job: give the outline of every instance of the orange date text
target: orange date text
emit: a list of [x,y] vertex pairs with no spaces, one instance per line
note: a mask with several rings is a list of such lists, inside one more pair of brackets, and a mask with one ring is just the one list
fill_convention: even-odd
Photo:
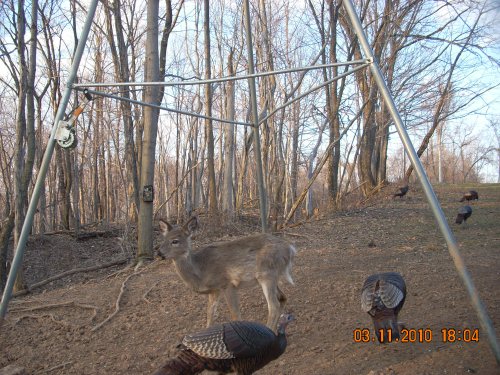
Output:
[[[402,328],[399,333],[399,337],[393,333],[391,329],[384,330],[380,330],[378,334],[381,343],[401,342],[402,343],[430,343],[434,341],[438,341],[445,343],[465,342],[466,343],[479,341],[479,330],[466,328],[465,329],[443,328],[436,335],[431,328],[420,328],[412,329]],[[353,330],[353,340],[357,343],[365,343],[377,341],[377,333],[367,328],[358,328]]]

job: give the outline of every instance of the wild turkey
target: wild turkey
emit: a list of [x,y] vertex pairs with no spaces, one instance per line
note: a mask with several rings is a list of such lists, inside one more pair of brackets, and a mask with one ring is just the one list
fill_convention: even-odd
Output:
[[472,213],[472,209],[471,207],[466,205],[459,208],[457,216],[455,222],[456,224],[460,224],[463,222],[465,225],[466,220],[470,217]]
[[409,187],[410,186],[406,185],[402,187],[401,187],[394,193],[393,198],[398,197],[403,198],[401,197],[405,196],[409,189]]
[[391,333],[392,341],[399,338],[398,314],[402,308],[406,297],[406,288],[405,281],[399,273],[393,272],[388,272],[370,275],[365,281],[362,289],[361,300],[362,309],[372,317],[376,335],[379,342],[383,343],[387,342],[389,335],[388,329],[391,329]]
[[475,200],[479,200],[477,191],[472,190],[464,194],[460,200],[460,202]]
[[183,339],[182,343],[177,346],[179,352],[176,357],[168,360],[154,375],[191,375],[200,374],[203,370],[216,371],[225,374],[234,372],[238,375],[249,375],[260,369],[283,354],[287,345],[287,341],[285,332],[286,326],[295,318],[290,314],[282,314],[279,319],[278,326],[278,333],[276,334],[269,328],[261,323],[245,321],[233,321],[212,326],[204,330],[187,335]]

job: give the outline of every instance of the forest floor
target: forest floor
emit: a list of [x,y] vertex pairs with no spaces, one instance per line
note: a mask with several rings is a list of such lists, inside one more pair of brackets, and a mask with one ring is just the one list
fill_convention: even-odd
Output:
[[[414,186],[404,199],[390,197],[395,187],[388,187],[363,207],[327,214],[286,230],[284,234],[298,249],[293,271],[295,286],[284,285],[283,289],[288,298],[287,309],[295,314],[297,320],[288,327],[288,348],[282,356],[257,373],[262,375],[399,374],[500,374],[485,333],[480,324],[420,186]],[[0,332],[0,369],[8,365],[22,367],[30,374],[149,374],[175,353],[175,346],[186,333],[203,328],[205,324],[206,297],[189,290],[176,274],[170,261],[157,260],[137,270],[124,264],[93,271],[74,273],[12,300]],[[437,186],[436,193],[456,237],[468,269],[498,333],[500,328],[500,184]],[[33,236],[28,243],[24,265],[25,280],[30,285],[62,272],[121,259],[126,255],[123,244],[111,235],[77,240],[63,232]],[[406,280],[408,293],[400,319],[410,331],[427,330],[426,342],[402,342],[382,345],[376,342],[359,343],[354,340],[356,329],[372,328],[370,317],[360,309],[360,290],[366,276],[379,271],[399,271]],[[267,310],[261,288],[255,287],[240,292],[243,319],[266,322]],[[453,223],[461,195],[472,188],[478,191],[480,200],[471,203],[474,212],[464,228]],[[444,327],[467,332],[462,341],[443,342],[441,331]],[[204,231],[201,217],[202,230],[192,238],[197,247],[224,236]],[[231,230],[239,236],[259,227],[241,224]],[[220,322],[228,319],[227,307],[222,300],[218,318]],[[479,328],[479,340],[470,342],[468,332]],[[156,242],[161,235],[156,231]]]

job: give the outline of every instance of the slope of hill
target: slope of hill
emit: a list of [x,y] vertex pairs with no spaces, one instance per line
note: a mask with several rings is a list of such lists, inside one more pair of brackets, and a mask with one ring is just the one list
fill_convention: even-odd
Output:
[[[297,246],[298,252],[293,271],[295,286],[283,286],[288,298],[287,308],[298,318],[289,328],[289,345],[285,354],[258,373],[263,375],[396,374],[455,374],[466,373],[493,374],[500,373],[488,343],[422,192],[414,187],[403,199],[390,199],[391,188],[387,188],[368,207],[328,215],[287,230],[284,235]],[[123,265],[71,275],[51,283],[31,294],[15,298],[10,305],[9,313],[0,330],[0,368],[9,365],[23,366],[28,374],[149,374],[175,351],[175,346],[184,334],[205,327],[206,296],[195,294],[182,283],[170,262],[158,260],[138,270]],[[438,186],[436,192],[460,246],[463,257],[498,333],[500,329],[500,184],[480,185]],[[79,241],[63,234],[36,236],[30,240],[25,261],[25,276],[31,284],[70,269],[123,258],[123,247],[112,237],[100,237]],[[411,334],[407,342],[381,345],[376,342],[356,342],[357,329],[372,329],[370,317],[360,308],[360,289],[368,274],[381,271],[398,271],[406,278],[408,295],[400,317]],[[261,289],[255,287],[241,291],[242,314],[246,320],[266,321],[267,310]],[[461,195],[471,187],[478,191],[480,199],[471,203],[473,212],[466,229],[453,223]],[[444,342],[441,330],[445,328],[463,331],[479,329],[478,343],[468,336],[457,342]],[[227,308],[222,300],[217,321],[228,320]],[[197,247],[205,237],[199,234],[193,241]],[[426,334],[419,343],[419,333]]]

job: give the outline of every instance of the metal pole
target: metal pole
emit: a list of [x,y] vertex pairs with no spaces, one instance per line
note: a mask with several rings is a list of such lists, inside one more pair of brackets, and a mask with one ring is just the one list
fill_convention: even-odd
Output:
[[[211,119],[214,121],[236,125],[251,126],[251,127],[256,126],[252,123],[248,123],[205,116],[200,114],[191,112],[174,109],[164,106],[149,103],[142,101],[126,98],[116,95],[106,93],[102,91],[97,91],[89,89],[84,89],[90,94],[123,101],[148,107],[156,108],[167,111],[205,119]],[[274,115],[275,113],[308,95],[313,92],[333,82],[349,75],[361,69],[366,68],[369,64],[364,59],[365,63],[363,65],[359,65],[352,69],[331,79],[311,88],[302,94],[274,109],[273,111],[263,118],[259,119],[258,125],[266,121]],[[84,86],[81,85],[74,85],[73,87],[79,90]]]
[[349,16],[366,58],[373,60],[370,67],[381,94],[389,109],[402,142],[415,170],[417,174],[441,231],[447,243],[449,252],[454,262],[456,268],[465,286],[483,329],[485,330],[488,336],[489,342],[496,358],[497,364],[500,364],[500,348],[491,319],[489,317],[476,289],[459,250],[456,240],[447,222],[436,196],[428,179],[424,169],[407,133],[395,104],[378,65],[374,58],[373,53],[351,0],[344,0],[343,3]]
[[370,64],[368,63],[356,67],[329,80],[324,81],[320,84],[313,87],[301,94],[288,101],[276,108],[263,118],[259,120],[259,125],[267,120],[280,110],[290,105],[295,102],[300,100],[311,93],[336,81],[340,79],[356,72],[367,67]]
[[8,305],[17,273],[22,264],[25,247],[32,225],[34,216],[38,202],[41,189],[43,185],[53,152],[55,145],[55,136],[59,121],[63,119],[67,105],[71,96],[72,88],[81,59],[92,23],[97,5],[98,0],[92,0],[90,4],[86,20],[76,49],[66,87],[56,115],[52,129],[43,158],[29,205],[12,263],[0,305],[0,324],[6,314]]
[[255,79],[253,75],[255,73],[252,36],[251,29],[249,1],[245,0],[243,2],[245,17],[245,24],[247,45],[248,73],[250,76],[248,79],[250,94],[250,101],[252,117],[254,137],[254,152],[256,161],[257,179],[260,201],[260,208],[262,231],[266,232],[268,228],[267,221],[267,200],[266,191],[264,183],[261,151],[260,138],[258,123],[258,110]]
[[167,111],[170,112],[191,116],[204,119],[211,119],[214,121],[236,125],[250,126],[252,127],[255,125],[249,123],[234,121],[212,117],[207,116],[192,112],[185,111],[173,109],[168,107],[154,104],[132,99],[127,98],[111,94],[108,94],[104,92],[87,89],[88,93],[96,96],[100,96],[104,97],[123,101],[131,103],[140,105],[145,107],[149,107]]
[[233,76],[218,78],[194,80],[190,81],[189,78],[185,80],[168,82],[113,82],[87,83],[89,82],[81,83],[77,83],[73,85],[73,88],[104,87],[139,86],[160,86],[164,87],[173,86],[185,86],[212,83],[216,83],[240,80],[247,79],[251,77],[255,78],[273,75],[310,70],[321,69],[338,66],[356,65],[367,64],[365,59],[360,60],[354,60],[346,62],[333,63],[329,64],[308,66],[256,73],[250,75],[238,76]]

